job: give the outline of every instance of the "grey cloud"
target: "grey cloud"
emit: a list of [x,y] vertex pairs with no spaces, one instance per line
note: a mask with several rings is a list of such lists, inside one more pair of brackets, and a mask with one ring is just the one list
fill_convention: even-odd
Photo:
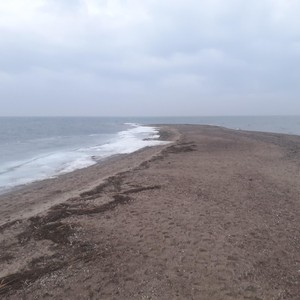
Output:
[[209,1],[147,1],[141,2],[84,0],[78,2],[47,0],[46,5],[33,12],[35,17],[25,26],[20,25],[7,26],[0,23],[0,114],[50,115],[121,115],[158,115],[201,114],[205,115],[240,114],[268,114],[293,113],[300,111],[299,88],[300,23],[297,18],[300,8],[297,2],[290,2],[291,8],[283,1],[254,1],[243,3],[239,1]]

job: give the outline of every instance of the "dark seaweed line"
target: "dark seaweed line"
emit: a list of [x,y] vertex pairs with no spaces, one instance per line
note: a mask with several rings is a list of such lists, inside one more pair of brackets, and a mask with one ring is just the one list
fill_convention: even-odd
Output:
[[[149,190],[160,189],[160,185],[134,188],[112,196],[114,200],[98,207],[89,208],[75,209],[70,206],[65,204],[56,206],[44,217],[34,217],[30,219],[31,223],[29,228],[30,232],[22,233],[19,237],[20,243],[26,243],[32,237],[39,240],[42,239],[49,239],[56,243],[59,243],[65,245],[65,242],[57,238],[53,239],[53,234],[48,229],[56,230],[62,228],[65,230],[65,225],[60,222],[54,223],[72,215],[78,215],[102,213],[114,209],[119,205],[127,204],[132,199],[127,195]],[[31,270],[16,273],[0,278],[0,296],[5,294],[13,289],[20,289],[24,284],[33,282],[45,275],[58,270],[62,268],[68,264],[68,262],[57,262],[54,264],[47,264],[47,266],[42,268],[35,268]],[[47,228],[48,234],[44,235]],[[70,230],[68,234],[72,234]]]
[[20,289],[26,283],[30,283],[35,281],[39,278],[46,274],[56,271],[62,268],[66,265],[67,265],[67,262],[58,262],[55,264],[49,264],[45,267],[41,268],[36,268],[31,270],[15,273],[7,276],[0,279],[0,295],[3,295],[13,289]]

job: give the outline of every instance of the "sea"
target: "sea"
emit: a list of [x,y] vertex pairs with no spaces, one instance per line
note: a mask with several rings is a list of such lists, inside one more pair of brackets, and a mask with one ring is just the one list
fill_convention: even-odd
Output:
[[14,187],[49,178],[90,166],[113,155],[131,153],[145,147],[160,145],[167,142],[158,140],[159,134],[157,128],[150,124],[199,124],[220,126],[238,130],[260,131],[300,135],[300,116],[279,116],[231,117],[224,117],[117,117],[5,117],[0,117],[0,193],[5,193]]

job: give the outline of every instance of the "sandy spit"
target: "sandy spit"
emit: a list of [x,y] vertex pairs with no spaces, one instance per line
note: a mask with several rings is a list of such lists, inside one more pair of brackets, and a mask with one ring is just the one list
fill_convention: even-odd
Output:
[[119,156],[82,170],[30,185],[0,196],[0,299],[247,299],[257,300],[268,299],[300,299],[300,137],[267,133],[237,131],[211,126],[189,125],[162,126],[162,137],[175,141],[170,145],[144,149],[130,155]]

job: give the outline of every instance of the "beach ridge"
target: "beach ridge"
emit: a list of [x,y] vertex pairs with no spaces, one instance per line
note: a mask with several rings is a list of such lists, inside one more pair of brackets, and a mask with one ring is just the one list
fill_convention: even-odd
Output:
[[[91,167],[45,183],[49,185],[66,183],[65,193],[70,196],[69,190],[77,185],[76,195],[20,220],[12,220],[1,228],[1,254],[0,293],[4,299],[19,299],[25,295],[30,298],[69,299],[285,299],[297,299],[299,292],[299,221],[298,216],[300,205],[299,201],[300,137],[275,134],[238,131],[212,126],[171,125],[163,128],[162,139],[171,134],[175,142],[171,144],[142,150],[98,167]],[[44,183],[38,183],[23,196],[41,198]],[[109,170],[111,174],[100,180],[94,179]],[[17,191],[9,197],[11,201],[20,195]],[[43,199],[51,203],[51,196]]]

